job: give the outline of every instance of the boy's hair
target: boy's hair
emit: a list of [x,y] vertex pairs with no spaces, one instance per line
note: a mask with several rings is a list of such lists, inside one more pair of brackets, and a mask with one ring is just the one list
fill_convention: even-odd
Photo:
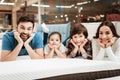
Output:
[[60,43],[61,41],[61,34],[58,32],[54,32],[50,33],[50,34],[48,38],[49,40],[51,36],[55,34],[58,34],[60,39]]
[[17,24],[17,25],[21,22],[31,22],[33,25],[34,28],[34,20],[31,18],[27,16],[21,16],[18,21]]
[[88,37],[88,33],[86,28],[84,27],[85,26],[79,23],[77,23],[73,26],[72,27],[70,33],[70,38],[72,38],[72,36],[76,34],[81,34],[82,32],[85,37],[86,39]]

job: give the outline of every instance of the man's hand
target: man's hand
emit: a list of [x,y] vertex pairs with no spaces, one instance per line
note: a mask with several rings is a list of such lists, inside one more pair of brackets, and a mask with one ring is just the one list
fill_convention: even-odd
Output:
[[19,44],[23,44],[23,40],[21,38],[19,33],[15,31],[14,34],[15,39],[17,40]]
[[34,35],[35,34],[31,34],[29,38],[24,42],[24,46],[25,44],[29,44],[32,39],[33,39]]

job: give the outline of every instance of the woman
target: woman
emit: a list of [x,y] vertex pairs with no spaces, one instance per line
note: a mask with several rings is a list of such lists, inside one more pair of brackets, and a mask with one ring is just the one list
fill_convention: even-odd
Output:
[[93,54],[93,59],[96,60],[105,60],[105,59],[113,61],[118,61],[120,56],[120,40],[119,36],[116,31],[115,27],[113,23],[109,21],[105,21],[101,23],[98,28],[95,36],[94,37],[93,42],[92,40]]

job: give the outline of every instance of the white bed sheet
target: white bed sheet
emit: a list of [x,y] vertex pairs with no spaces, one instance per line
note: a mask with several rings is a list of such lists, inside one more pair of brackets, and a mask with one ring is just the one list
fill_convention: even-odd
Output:
[[109,70],[120,69],[120,63],[116,62],[104,61],[98,61],[79,59],[67,59],[55,58],[53,59],[47,59],[35,60],[31,60],[25,59],[27,60],[21,60],[5,62],[0,62],[0,80],[28,80],[39,79],[49,77],[62,75],[66,74],[81,73],[95,71]]

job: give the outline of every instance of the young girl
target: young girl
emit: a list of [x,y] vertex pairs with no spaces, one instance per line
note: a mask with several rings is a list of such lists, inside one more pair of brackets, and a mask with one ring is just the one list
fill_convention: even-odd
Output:
[[57,55],[58,57],[65,58],[66,56],[66,52],[65,54],[66,48],[61,42],[61,34],[58,32],[53,32],[49,35],[48,40],[48,44],[46,45],[44,49],[45,57],[46,58],[51,58],[55,56],[53,55]]
[[76,57],[80,56],[81,58],[88,59],[92,59],[92,46],[90,45],[92,45],[90,40],[87,39],[88,35],[87,29],[81,24],[78,23],[74,25],[71,29],[70,34],[70,38],[67,44],[67,48],[68,48],[67,54],[68,56],[73,58]]
[[114,24],[108,21],[104,21],[106,22],[101,23],[98,28],[95,36],[94,37],[93,42],[92,40],[93,52],[93,59],[98,60],[105,60],[105,59],[114,61],[119,60],[120,56],[120,40],[119,36],[116,31]]

